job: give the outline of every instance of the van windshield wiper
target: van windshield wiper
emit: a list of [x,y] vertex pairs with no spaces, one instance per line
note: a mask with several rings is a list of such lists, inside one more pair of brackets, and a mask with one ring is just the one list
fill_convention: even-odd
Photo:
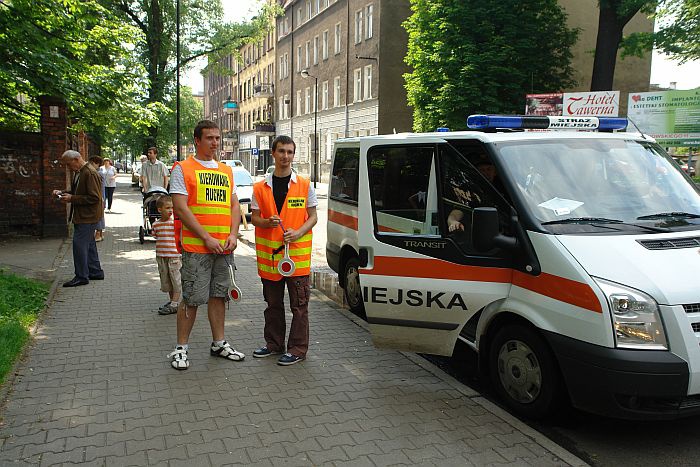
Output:
[[573,223],[610,223],[615,224],[620,223],[624,223],[622,220],[597,217],[573,217],[564,219],[543,222],[542,225],[564,224]]
[[684,212],[663,212],[661,213],[652,214],[638,217],[637,216],[637,220],[653,219],[675,217],[696,218],[700,218],[700,214],[696,214]]
[[572,218],[543,222],[542,225],[565,224],[589,224],[593,225],[598,224],[616,224],[635,227],[655,232],[669,232],[669,229],[651,226],[628,223],[618,219],[613,219],[597,217],[576,217]]

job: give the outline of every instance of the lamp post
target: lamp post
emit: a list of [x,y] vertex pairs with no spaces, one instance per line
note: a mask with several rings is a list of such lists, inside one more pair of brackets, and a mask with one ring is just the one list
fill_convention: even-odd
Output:
[[176,0],[176,147],[176,160],[181,161],[181,140],[180,117],[180,0]]
[[317,186],[318,172],[319,171],[318,162],[317,119],[318,109],[318,77],[310,74],[306,68],[301,71],[301,76],[304,78],[313,78],[315,82],[315,90],[314,113],[314,166],[313,175],[314,189]]

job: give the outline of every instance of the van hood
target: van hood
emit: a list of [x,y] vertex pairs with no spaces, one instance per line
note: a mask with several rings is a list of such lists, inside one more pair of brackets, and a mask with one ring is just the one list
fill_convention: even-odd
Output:
[[693,238],[700,237],[700,231],[647,235],[587,236],[560,235],[556,237],[590,275],[631,287],[642,291],[652,296],[660,305],[674,305],[700,303],[700,247],[649,249],[639,242]]

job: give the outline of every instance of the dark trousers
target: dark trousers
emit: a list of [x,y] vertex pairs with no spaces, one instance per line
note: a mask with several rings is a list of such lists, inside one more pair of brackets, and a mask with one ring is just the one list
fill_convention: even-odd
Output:
[[111,208],[113,201],[113,195],[116,187],[105,187],[105,192],[107,204],[107,209],[111,209]]
[[286,351],[296,356],[305,357],[308,349],[309,336],[308,306],[310,291],[309,276],[288,277],[278,281],[262,279],[264,298],[267,304],[264,314],[265,321],[264,336],[267,348],[274,352],[283,352],[285,348],[285,338],[286,328],[284,298],[284,290],[286,285],[289,297],[292,319]]
[[101,267],[95,240],[95,232],[97,224],[74,224],[74,229],[72,245],[75,273],[75,277],[87,280],[91,276],[102,276],[104,273]]

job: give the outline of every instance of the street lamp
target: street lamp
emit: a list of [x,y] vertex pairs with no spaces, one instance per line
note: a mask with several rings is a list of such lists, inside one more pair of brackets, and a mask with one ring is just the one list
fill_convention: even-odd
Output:
[[181,161],[181,144],[180,111],[180,0],[176,0],[176,147],[176,160]]
[[314,187],[315,189],[317,185],[318,173],[318,156],[317,125],[318,103],[318,77],[310,74],[307,69],[301,70],[301,77],[306,78],[312,77],[315,81],[315,90],[314,113],[314,171],[313,177]]

